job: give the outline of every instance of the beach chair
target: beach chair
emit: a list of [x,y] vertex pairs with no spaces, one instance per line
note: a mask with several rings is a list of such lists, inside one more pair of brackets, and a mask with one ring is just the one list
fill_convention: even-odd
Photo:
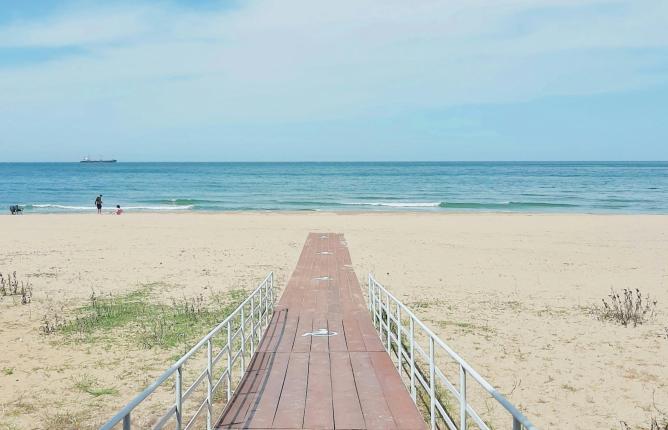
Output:
[[10,208],[10,213],[13,215],[22,214],[23,210],[22,209],[19,205],[11,205]]

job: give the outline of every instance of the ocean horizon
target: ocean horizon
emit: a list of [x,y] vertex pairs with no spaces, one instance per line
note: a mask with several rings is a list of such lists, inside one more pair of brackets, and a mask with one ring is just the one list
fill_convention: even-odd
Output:
[[107,210],[118,204],[130,212],[302,211],[501,212],[544,213],[668,213],[668,161],[490,162],[166,162],[68,163],[39,162],[29,163],[0,163],[0,206],[21,205],[26,213],[94,212],[94,198],[101,193]]

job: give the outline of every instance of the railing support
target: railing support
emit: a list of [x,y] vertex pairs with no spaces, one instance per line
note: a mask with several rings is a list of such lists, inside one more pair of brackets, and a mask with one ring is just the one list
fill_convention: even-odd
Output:
[[378,325],[378,316],[376,298],[376,293],[375,286],[372,285],[370,289],[371,293],[371,302],[372,312],[373,324],[376,328],[380,327]]
[[390,352],[391,350],[391,345],[390,324],[390,318],[391,314],[390,307],[390,301],[389,292],[386,296],[386,309],[385,307],[386,315],[386,321],[387,327],[386,325],[387,335],[387,351]]
[[378,287],[376,293],[376,299],[375,299],[377,310],[378,328],[382,335],[382,299],[380,296],[380,290]]
[[250,351],[251,357],[252,357],[255,351],[255,345],[254,347],[255,341],[255,310],[254,301],[252,297],[251,302],[251,335],[250,346],[251,350]]
[[207,343],[207,430],[212,430],[213,414],[213,348],[212,341],[210,338]]
[[269,303],[269,294],[267,289],[264,289],[261,293],[260,299],[263,307],[264,307],[263,317],[263,326],[265,327],[269,324],[267,319],[268,315]]
[[131,415],[129,414],[123,418],[123,430],[131,430]]
[[369,274],[368,277],[368,307],[370,312],[372,312],[373,308],[372,307],[372,285],[371,274]]
[[226,389],[227,401],[229,401],[231,397],[232,373],[233,368],[232,357],[232,335],[231,331],[232,327],[231,325],[231,321],[228,321],[227,326],[227,365],[228,363],[227,370],[227,385]]
[[412,318],[409,320],[410,334],[410,380],[411,396],[414,402],[417,402],[416,392],[415,375],[415,360],[414,351],[415,347],[414,342],[414,322]]
[[[274,306],[273,287],[274,282],[273,279],[273,272],[271,272],[269,276],[269,289],[268,293],[269,297],[269,308],[273,311]],[[268,325],[268,321],[264,324]],[[268,316],[268,311],[267,314]]]
[[176,406],[176,430],[182,430],[182,419],[183,421],[182,412],[182,379],[183,377],[182,366],[179,366],[177,370],[176,377],[176,385],[175,389],[176,401],[175,400]]
[[466,371],[463,366],[460,365],[460,430],[467,430],[467,408],[466,385]]
[[397,369],[401,378],[402,375],[402,345],[401,341],[402,337],[401,334],[402,330],[401,321],[401,315],[400,308],[399,304],[396,305],[397,319],[396,323],[397,331],[397,346],[398,356]]
[[434,341],[432,337],[430,337],[429,342],[429,383],[430,405],[430,422],[432,430],[436,428],[435,417],[436,419],[436,401],[435,378],[435,360]]
[[240,366],[242,375],[246,368],[245,365],[246,346],[245,325],[245,318],[244,307],[242,307],[240,316],[241,322],[241,329],[240,333],[241,339],[241,350],[240,359],[241,357]]

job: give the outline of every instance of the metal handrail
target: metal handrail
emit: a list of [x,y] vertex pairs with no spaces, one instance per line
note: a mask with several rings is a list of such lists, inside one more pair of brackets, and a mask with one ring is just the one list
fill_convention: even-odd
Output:
[[[250,340],[250,356],[252,357],[263,336],[274,309],[273,280],[273,272],[270,272],[258,286],[236,309],[205,336],[191,349],[171,366],[150,385],[139,394],[102,426],[99,430],[110,430],[122,422],[123,430],[131,430],[131,412],[167,381],[170,377],[175,376],[175,400],[158,421],[153,429],[161,429],[174,417],[176,430],[188,430],[193,424],[205,407],[207,411],[207,430],[212,430],[214,418],[213,405],[214,394],[225,379],[227,399],[228,403],[236,387],[232,387],[232,369],[237,360],[241,359],[241,375],[246,371],[246,358],[247,345]],[[184,392],[183,381],[183,365],[206,345],[207,349],[207,366]],[[183,403],[203,380],[207,380],[207,396],[198,406],[196,411],[184,427]],[[224,355],[227,355],[226,368],[215,384],[213,380],[214,366]],[[213,350],[213,339],[226,328],[226,343],[215,356]],[[239,318],[239,328],[233,333],[233,322]],[[239,335],[238,351],[233,352],[235,341]],[[243,311],[250,306],[250,319]],[[248,320],[251,327],[248,331]]]
[[[440,417],[447,425],[450,430],[467,430],[469,417],[483,430],[490,430],[490,426],[486,424],[467,399],[467,383],[469,375],[512,416],[512,430],[537,430],[537,428],[511,403],[488,382],[469,364],[422,322],[417,318],[413,312],[382,285],[370,273],[368,277],[368,287],[369,309],[372,315],[373,322],[388,353],[396,358],[397,369],[403,379],[403,366],[407,367],[406,383],[413,400],[417,405],[417,382],[429,395],[429,408],[428,412],[431,430],[436,429],[436,420]],[[459,366],[459,389],[448,379],[435,362],[436,347],[446,352]],[[459,426],[456,425],[448,408],[442,403],[437,394],[437,378],[454,396],[459,403],[458,418]],[[420,329],[422,335],[427,337],[429,344],[427,352],[416,342],[416,328]],[[428,371],[421,370],[416,352],[427,363]],[[407,317],[408,328],[403,321],[402,314]]]

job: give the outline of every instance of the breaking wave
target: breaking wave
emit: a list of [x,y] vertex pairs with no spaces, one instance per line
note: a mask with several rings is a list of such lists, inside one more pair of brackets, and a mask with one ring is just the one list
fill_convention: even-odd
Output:
[[[77,212],[84,211],[94,211],[97,209],[93,206],[76,206],[53,204],[33,204],[22,206],[26,209],[39,209],[65,211]],[[164,211],[187,210],[193,209],[193,205],[179,206],[164,206],[121,206],[125,210],[148,211]],[[102,210],[111,210],[115,209],[115,206],[105,206]]]

